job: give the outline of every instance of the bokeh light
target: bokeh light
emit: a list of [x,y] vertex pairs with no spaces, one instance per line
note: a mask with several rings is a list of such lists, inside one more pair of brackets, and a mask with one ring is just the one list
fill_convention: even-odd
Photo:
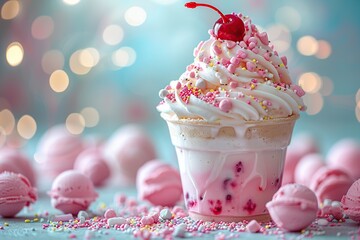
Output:
[[10,135],[12,133],[15,126],[15,118],[12,112],[8,109],[2,109],[4,110],[0,111],[0,128],[2,128],[6,135]]
[[330,43],[324,40],[319,40],[318,43],[318,49],[316,53],[315,54],[316,57],[320,59],[324,59],[328,58],[331,54],[332,50]]
[[102,36],[105,43],[109,45],[116,45],[120,43],[123,39],[124,35],[124,32],[121,26],[113,24],[108,26],[104,29],[103,34]]
[[18,16],[18,15],[20,11],[20,5],[19,1],[15,0],[9,0],[11,1],[6,1],[3,5],[1,9],[1,18],[5,20],[9,20],[13,19]]
[[0,148],[5,144],[6,140],[6,134],[4,129],[0,126]]
[[6,59],[9,65],[15,67],[13,66],[17,66],[22,62],[24,55],[24,50],[22,46],[19,42],[12,42],[7,48],[6,55]]
[[115,66],[122,67],[127,67],[131,65],[135,62],[136,58],[136,54],[135,50],[129,47],[122,47],[113,53],[112,57],[112,61]]
[[52,18],[48,16],[38,16],[33,22],[31,27],[31,31],[32,35],[35,39],[42,40],[47,38],[50,37],[54,30],[54,22]]
[[97,65],[100,59],[100,55],[98,50],[94,48],[86,48],[80,52],[79,59],[80,64],[85,67],[90,68],[91,68]]
[[355,110],[355,115],[356,117],[358,122],[360,122],[360,100],[359,100],[356,105]]
[[138,26],[142,25],[145,21],[147,17],[146,11],[142,8],[137,6],[134,6],[130,8],[125,12],[125,20],[129,25],[134,26]]
[[79,0],[63,0],[64,3],[68,5],[75,5],[79,3],[81,1]]
[[84,131],[85,125],[85,121],[82,115],[78,113],[71,113],[71,115],[70,113],[66,119],[65,124],[65,125],[68,131],[73,134],[80,134]]
[[308,72],[301,75],[298,80],[298,84],[302,87],[305,92],[310,93],[315,93],[319,91],[322,86],[322,80],[319,75],[313,72]]
[[320,90],[320,93],[324,96],[329,96],[333,93],[334,87],[333,81],[330,78],[326,77],[321,77],[322,81],[322,86]]
[[17,129],[18,133],[22,138],[27,139],[31,139],[35,134],[37,129],[37,125],[36,122],[32,116],[28,115],[23,115],[19,120],[17,124]]
[[64,57],[63,53],[58,50],[50,50],[45,53],[42,58],[41,63],[42,68],[45,73],[50,74],[59,69],[63,69],[64,65]]
[[95,108],[91,107],[87,107],[83,109],[82,109],[80,113],[83,117],[85,122],[85,127],[87,127],[89,128],[97,126],[99,122],[100,118],[98,111]]
[[299,12],[294,8],[289,6],[286,6],[279,8],[276,12],[275,16],[277,21],[282,24],[286,25],[289,29],[290,31],[294,31],[298,30],[301,25],[301,16]]
[[55,70],[51,75],[49,81],[50,86],[53,91],[58,92],[58,93],[63,92],[68,88],[69,82],[69,78],[66,72],[62,70]]
[[314,37],[310,36],[304,36],[300,38],[297,43],[297,48],[298,50],[302,55],[309,56],[316,54],[318,50],[319,46],[318,42]]
[[324,102],[323,98],[320,93],[312,93],[314,94],[309,93],[307,94],[305,94],[303,98],[304,102],[305,105],[307,106],[306,113],[310,115],[315,115],[319,113],[322,109],[324,104]]
[[69,63],[71,69],[73,73],[80,75],[84,75],[88,73],[91,69],[91,67],[87,67],[82,64],[81,60],[81,56],[82,50],[77,50],[79,51],[76,51],[71,55]]
[[359,88],[355,96],[355,99],[358,104],[360,101],[360,88]]

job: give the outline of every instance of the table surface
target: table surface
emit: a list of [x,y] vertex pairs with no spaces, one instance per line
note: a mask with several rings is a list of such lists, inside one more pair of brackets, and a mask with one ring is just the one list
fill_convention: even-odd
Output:
[[[37,240],[48,239],[135,239],[134,230],[143,230],[144,226],[132,227],[124,230],[117,230],[112,227],[108,229],[104,227],[96,230],[90,230],[86,227],[74,229],[69,227],[69,223],[63,222],[59,228],[59,223],[52,223],[48,221],[55,215],[59,215],[62,213],[51,207],[50,200],[46,193],[46,189],[39,192],[39,200],[28,208],[24,208],[15,218],[0,218],[0,239],[8,240],[17,239]],[[360,239],[360,226],[348,218],[346,221],[341,223],[330,223],[325,226],[320,226],[315,222],[303,232],[295,233],[285,233],[276,228],[265,228],[269,226],[263,225],[265,232],[259,233],[252,233],[244,232],[244,228],[240,229],[236,227],[234,232],[227,229],[222,230],[219,224],[216,230],[212,231],[203,232],[204,228],[199,227],[191,232],[186,232],[185,238],[196,239],[277,239],[301,239],[305,238],[320,239]],[[113,208],[118,211],[117,206],[114,202],[114,196],[121,194],[132,201],[136,200],[136,189],[127,187],[107,187],[105,188],[98,188],[99,198],[91,205],[89,210],[97,215],[101,216],[104,211],[109,208]],[[171,219],[175,226],[179,223],[192,220],[188,217]],[[161,227],[168,223],[158,223],[152,232],[161,232]],[[137,202],[136,206],[144,206],[151,208],[147,203]],[[153,233],[152,239],[160,239],[162,238]],[[135,216],[127,215],[127,219]],[[44,227],[45,225],[50,223],[49,227]],[[178,236],[173,239],[181,239]],[[202,223],[206,225],[210,223]],[[96,218],[101,220],[101,217]],[[194,222],[190,225],[195,225]]]

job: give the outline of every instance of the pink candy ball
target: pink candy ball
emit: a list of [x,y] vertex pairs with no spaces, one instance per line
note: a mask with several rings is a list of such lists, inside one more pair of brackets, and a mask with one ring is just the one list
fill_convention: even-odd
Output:
[[316,142],[314,138],[308,135],[301,135],[295,138],[294,138],[292,142],[289,146],[287,150],[285,161],[283,177],[282,181],[282,185],[295,182],[294,176],[296,167],[301,158],[308,154],[313,153],[317,153],[318,151],[318,147]]
[[19,173],[23,175],[29,180],[33,187],[34,186],[36,185],[36,176],[35,171],[31,162],[25,155],[18,150],[10,148],[1,148],[0,151],[0,172],[9,171],[7,172]]
[[310,189],[314,191],[317,197],[319,202],[322,203],[326,199],[334,201],[340,201],[343,195],[345,195],[347,191],[353,183],[352,179],[347,173],[340,169],[336,169],[325,166],[321,168],[315,173],[311,179],[310,185]]
[[174,206],[182,197],[182,188],[180,175],[178,171],[170,165],[159,160],[153,160],[148,162],[141,167],[138,172],[137,179],[137,184],[138,198],[141,200],[146,200],[154,205],[165,206]]
[[155,148],[151,140],[140,126],[136,125],[126,125],[115,132],[107,142],[104,147],[104,151],[105,157],[111,169],[112,182],[116,185],[135,185],[137,172],[140,167],[147,162],[156,158],[156,153]]
[[95,186],[99,186],[103,185],[110,176],[110,169],[107,163],[100,147],[90,147],[79,154],[74,164],[74,169],[79,171],[88,177],[89,177]]
[[360,142],[353,139],[342,139],[333,145],[329,151],[327,157],[329,167],[341,169],[347,173],[351,176],[354,181],[360,178]]
[[98,195],[95,191],[94,186],[91,180],[86,176],[78,171],[74,170],[67,170],[58,175],[52,184],[51,190],[48,194],[50,195],[51,199],[51,203],[54,208],[58,209],[64,213],[70,213],[75,215],[81,210],[87,210],[90,204],[97,199]]
[[354,182],[348,190],[346,194],[342,197],[341,204],[345,214],[351,219],[359,223],[360,223],[360,179],[358,179],[358,180]]
[[37,200],[37,192],[35,188],[33,188],[30,182],[26,177],[21,174],[18,174],[10,172],[4,172],[0,174],[0,216],[5,217],[12,217],[19,213],[23,208],[24,206],[28,206],[33,203]]
[[78,155],[83,151],[84,147],[83,141],[79,135],[72,134],[68,131],[64,125],[59,125],[51,128],[43,135],[38,144],[36,153],[35,154],[35,159],[38,164],[39,170],[44,178],[54,179],[56,176],[65,171],[73,168],[74,163]]
[[276,223],[278,227],[283,229],[287,231],[300,231],[304,229],[312,223],[316,218],[317,213],[318,209],[318,204],[317,199],[315,193],[305,186],[298,184],[288,184],[281,187],[274,195],[272,201],[268,202],[266,206],[269,211],[272,220]]
[[317,170],[324,166],[325,166],[325,161],[321,155],[317,153],[312,153],[314,154],[309,154],[302,157],[295,168],[294,179],[296,183],[304,185],[308,187],[310,186],[311,179]]

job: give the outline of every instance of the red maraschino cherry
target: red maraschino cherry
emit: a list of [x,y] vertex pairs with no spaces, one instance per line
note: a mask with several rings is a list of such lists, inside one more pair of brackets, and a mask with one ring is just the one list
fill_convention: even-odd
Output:
[[229,40],[237,42],[238,41],[242,41],[245,34],[245,27],[243,21],[237,16],[233,14],[230,14],[224,15],[220,10],[209,4],[206,4],[194,2],[187,2],[184,7],[191,8],[195,8],[201,6],[210,8],[217,12],[222,17],[216,21],[213,27],[214,35],[218,38],[224,40]]

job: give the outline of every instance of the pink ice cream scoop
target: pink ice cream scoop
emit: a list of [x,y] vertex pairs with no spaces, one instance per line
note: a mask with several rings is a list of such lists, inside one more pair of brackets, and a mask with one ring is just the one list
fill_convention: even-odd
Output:
[[316,196],[314,192],[307,187],[303,185],[297,184],[288,184],[281,187],[274,195],[272,201],[268,202],[266,205],[272,219],[277,225],[280,228],[284,229],[288,231],[300,231],[304,229],[312,223],[316,218],[317,213],[318,209],[318,204]]
[[333,145],[329,151],[327,157],[328,161],[328,165],[333,168],[341,169],[347,173],[355,180],[360,179],[360,142],[353,139],[342,139]]
[[76,160],[74,164],[74,169],[79,171],[91,179],[91,180],[95,186],[99,186],[103,185],[110,175],[110,169],[108,165],[102,152],[100,147],[92,147],[87,149],[80,153]]
[[1,148],[0,151],[0,172],[9,171],[7,172],[19,173],[25,176],[30,182],[32,186],[36,186],[36,177],[34,169],[29,159],[22,153],[18,150],[10,148]]
[[301,158],[295,169],[294,178],[296,183],[304,185],[308,187],[310,186],[311,179],[317,170],[324,166],[325,166],[325,161],[322,156],[321,154],[315,153],[311,153],[313,154],[308,154]]
[[182,188],[180,176],[179,172],[174,168],[168,164],[164,163],[159,160],[153,160],[144,164],[139,170],[137,176],[137,182],[138,198],[142,200],[146,200],[154,205],[165,206],[174,206],[182,197]]
[[318,152],[318,148],[317,144],[315,140],[312,136],[303,134],[295,138],[289,146],[287,150],[286,154],[282,184],[283,185],[290,183],[294,183],[295,182],[294,175],[295,170],[301,158],[307,155],[307,154],[316,153]]
[[84,147],[83,141],[79,135],[75,135],[70,133],[64,125],[59,125],[51,128],[43,135],[37,147],[37,150],[35,154],[35,159],[38,164],[40,170],[48,179],[53,179],[62,172],[73,168],[74,163],[78,155],[83,151]]
[[153,143],[142,128],[136,125],[125,125],[117,130],[111,137],[105,145],[104,148],[104,153],[109,165],[111,169],[111,174],[112,182],[116,185],[135,185],[137,172],[140,167],[147,162],[156,158],[156,152]]
[[35,188],[33,188],[30,182],[26,177],[21,174],[14,173],[8,172],[4,172],[0,174],[0,215],[3,217],[12,217],[19,213],[23,208],[24,206],[28,206],[33,203],[37,200],[37,192]]
[[348,190],[346,195],[343,196],[341,200],[341,204],[345,214],[351,219],[359,223],[360,223],[360,179],[358,179],[358,180],[354,182]]
[[81,210],[87,210],[91,203],[97,199],[98,195],[95,191],[94,186],[91,180],[86,176],[78,171],[74,170],[67,170],[57,176],[52,185],[51,191],[48,193],[51,198],[51,203],[53,207],[60,210],[65,213],[70,213],[75,215]]
[[345,195],[348,189],[349,189],[353,182],[352,178],[345,172],[343,170],[330,168],[325,166],[321,168],[315,173],[311,179],[310,187],[315,193],[317,197],[319,202],[322,203],[325,199],[329,199],[333,201],[340,201],[343,195]]

